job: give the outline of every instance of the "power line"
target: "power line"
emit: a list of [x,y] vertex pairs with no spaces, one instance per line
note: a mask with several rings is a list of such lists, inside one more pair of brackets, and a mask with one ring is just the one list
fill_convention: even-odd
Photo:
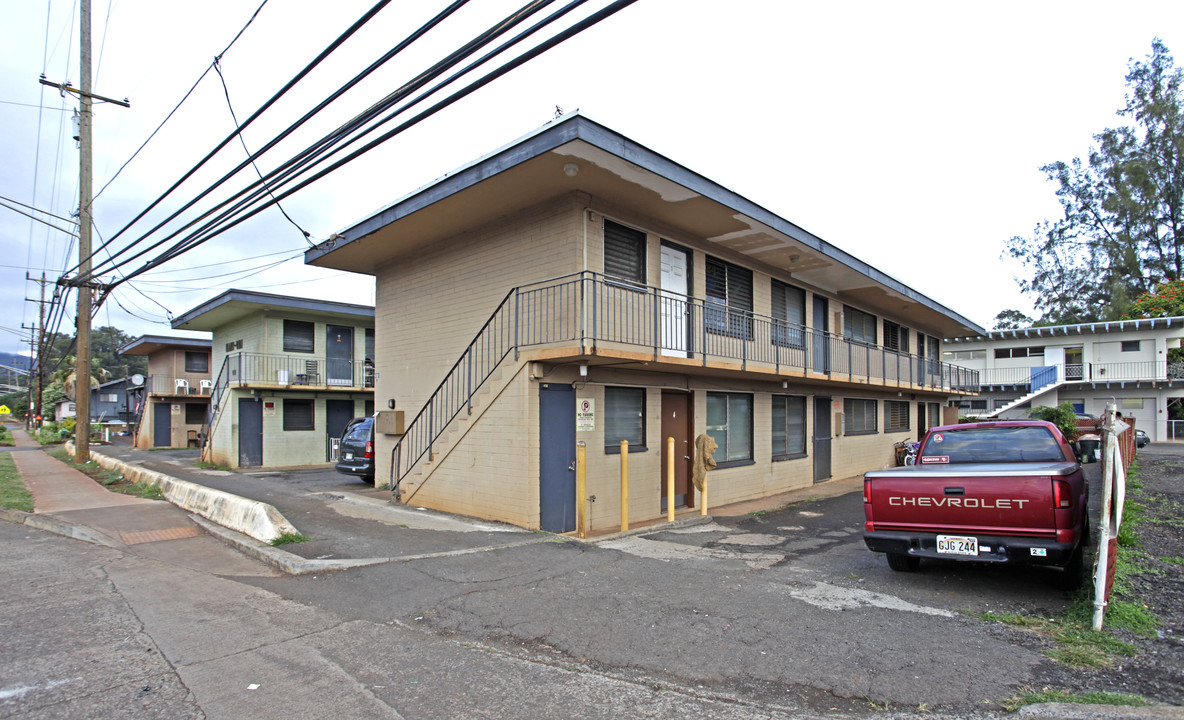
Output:
[[247,22],[238,32],[231,41],[215,59],[201,74],[177,104],[137,149],[120,167],[116,172],[102,187],[94,196],[96,200],[105,190],[139,154],[181,107],[186,101],[206,76],[220,57],[230,50],[235,43],[252,23],[269,0],[263,0]]
[[[559,18],[588,0],[574,0],[568,6],[542,21],[476,63],[407,104],[400,110],[379,121],[352,139],[346,140],[349,136],[374,118],[381,112],[407,97],[481,47],[507,31],[554,0],[535,0],[473,40],[381,101],[268,174],[265,179],[274,177],[289,178],[318,156],[323,154],[337,142],[338,146],[337,152],[366,134],[373,131],[383,123],[449,84],[462,75]],[[227,220],[257,200],[261,193],[257,191],[177,243],[136,272],[143,272],[205,241],[209,237],[236,225],[266,207],[267,203],[233,222]],[[442,13],[354,78],[252,156],[257,157],[269,149],[330,102],[335,99],[443,19]],[[263,183],[254,182],[227,200],[214,207],[163,239],[136,253],[120,264],[126,264],[144,256],[242,196]],[[501,73],[489,75],[486,79],[455,95],[450,101],[438,106],[428,113],[417,118],[416,122],[463,97],[489,81],[569,36],[565,34],[552,39],[546,46],[541,46],[533,54],[503,68]],[[158,230],[165,224],[245,167],[245,161],[222,178],[195,199],[156,226],[151,232]],[[590,24],[586,20],[575,33],[593,24],[608,15],[597,14]],[[381,138],[381,142],[413,124],[412,122]],[[357,153],[336,164],[330,170],[337,168],[361,154]],[[613,5],[609,14],[629,4],[634,0]],[[295,191],[323,176],[323,172],[298,186]],[[363,152],[373,148],[378,143],[373,143],[365,147]],[[284,193],[279,199],[286,197],[295,190]],[[230,222],[219,229],[217,225]],[[129,249],[130,246],[120,251],[117,255]]]

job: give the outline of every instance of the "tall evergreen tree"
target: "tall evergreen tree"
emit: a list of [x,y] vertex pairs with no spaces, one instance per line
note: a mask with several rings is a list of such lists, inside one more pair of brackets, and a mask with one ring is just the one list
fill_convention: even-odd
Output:
[[1022,290],[1034,297],[1034,305],[1042,315],[1038,324],[1063,324],[1117,319],[1130,311],[1133,300],[1164,282],[1184,278],[1184,71],[1176,67],[1167,47],[1158,38],[1153,41],[1151,54],[1143,61],[1132,61],[1126,79],[1128,90],[1125,107],[1117,113],[1134,124],[1107,129],[1094,137],[1096,144],[1085,159],[1050,163],[1040,169],[1056,184],[1063,217],[1039,223],[1031,237],[1012,237],[1005,252],[1022,263],[1030,275],[1019,281]]

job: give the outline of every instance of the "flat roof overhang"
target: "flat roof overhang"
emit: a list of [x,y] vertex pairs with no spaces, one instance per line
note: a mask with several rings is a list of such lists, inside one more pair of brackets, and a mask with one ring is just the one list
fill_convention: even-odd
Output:
[[[908,318],[911,324],[943,337],[985,334],[986,330],[937,302],[762,207],[583,116],[573,113],[420,189],[306,252],[306,264],[374,275],[380,265],[417,252],[513,212],[569,193],[586,193],[604,204],[626,206],[674,231],[671,240],[696,239],[739,254],[783,277],[892,318]],[[570,163],[577,165],[574,175],[564,171]]]
[[151,335],[146,335],[135,339],[123,346],[119,351],[119,355],[149,355],[164,349],[189,350],[197,351],[211,349],[212,341],[208,339]]
[[359,321],[373,323],[374,307],[339,302],[270,294],[241,290],[229,290],[175,318],[171,326],[176,329],[212,331],[229,323],[250,315],[275,310],[313,314],[322,317],[355,323]]

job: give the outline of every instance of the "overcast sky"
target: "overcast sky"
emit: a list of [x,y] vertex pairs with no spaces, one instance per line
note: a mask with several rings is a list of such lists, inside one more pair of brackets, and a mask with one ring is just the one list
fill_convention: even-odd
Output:
[[[1003,308],[1032,309],[1013,279],[1020,268],[1001,258],[1005,241],[1060,213],[1053,187],[1038,167],[1086,154],[1096,132],[1120,124],[1128,61],[1146,56],[1156,35],[1179,57],[1184,47],[1184,2],[1064,2],[930,3],[641,0],[608,20],[522,67],[283,203],[287,212],[316,242],[449,171],[510,142],[552,119],[556,105],[586,115],[786,218],[987,328]],[[94,187],[99,192],[251,17],[258,1],[93,0],[94,93],[131,100],[131,108],[96,105]],[[77,207],[78,159],[69,117],[78,102],[38,83],[38,75],[78,84],[78,28],[74,3],[0,0],[0,195],[66,217]],[[373,303],[373,279],[303,266],[301,255],[308,242],[274,207],[179,259],[120,287],[94,320],[132,334],[172,333],[166,314],[179,315],[230,287],[359,303]],[[240,122],[371,6],[374,0],[270,0],[220,63]],[[211,71],[150,144],[95,200],[96,244],[116,233],[235,127],[218,76]],[[20,327],[37,322],[37,283],[26,282],[26,273],[55,279],[78,261],[73,239],[0,206],[0,351],[22,351]],[[392,4],[244,137],[252,151],[443,7],[445,0],[410,0]],[[364,83],[317,119],[316,135],[333,127],[525,1],[475,0],[371,82]],[[261,164],[265,171],[310,142],[307,133]],[[216,176],[213,169],[183,187],[176,200],[188,200]],[[232,144],[214,167],[224,169],[246,157],[240,144]],[[61,330],[73,333],[73,299]],[[123,237],[138,237],[152,226],[139,223]]]

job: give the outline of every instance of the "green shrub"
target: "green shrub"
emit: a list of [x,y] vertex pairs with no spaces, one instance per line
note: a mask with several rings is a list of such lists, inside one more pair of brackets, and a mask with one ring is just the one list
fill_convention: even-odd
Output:
[[1029,413],[1030,418],[1049,422],[1055,425],[1069,441],[1075,440],[1078,435],[1076,413],[1072,404],[1066,401],[1056,407],[1042,406],[1031,409]]

